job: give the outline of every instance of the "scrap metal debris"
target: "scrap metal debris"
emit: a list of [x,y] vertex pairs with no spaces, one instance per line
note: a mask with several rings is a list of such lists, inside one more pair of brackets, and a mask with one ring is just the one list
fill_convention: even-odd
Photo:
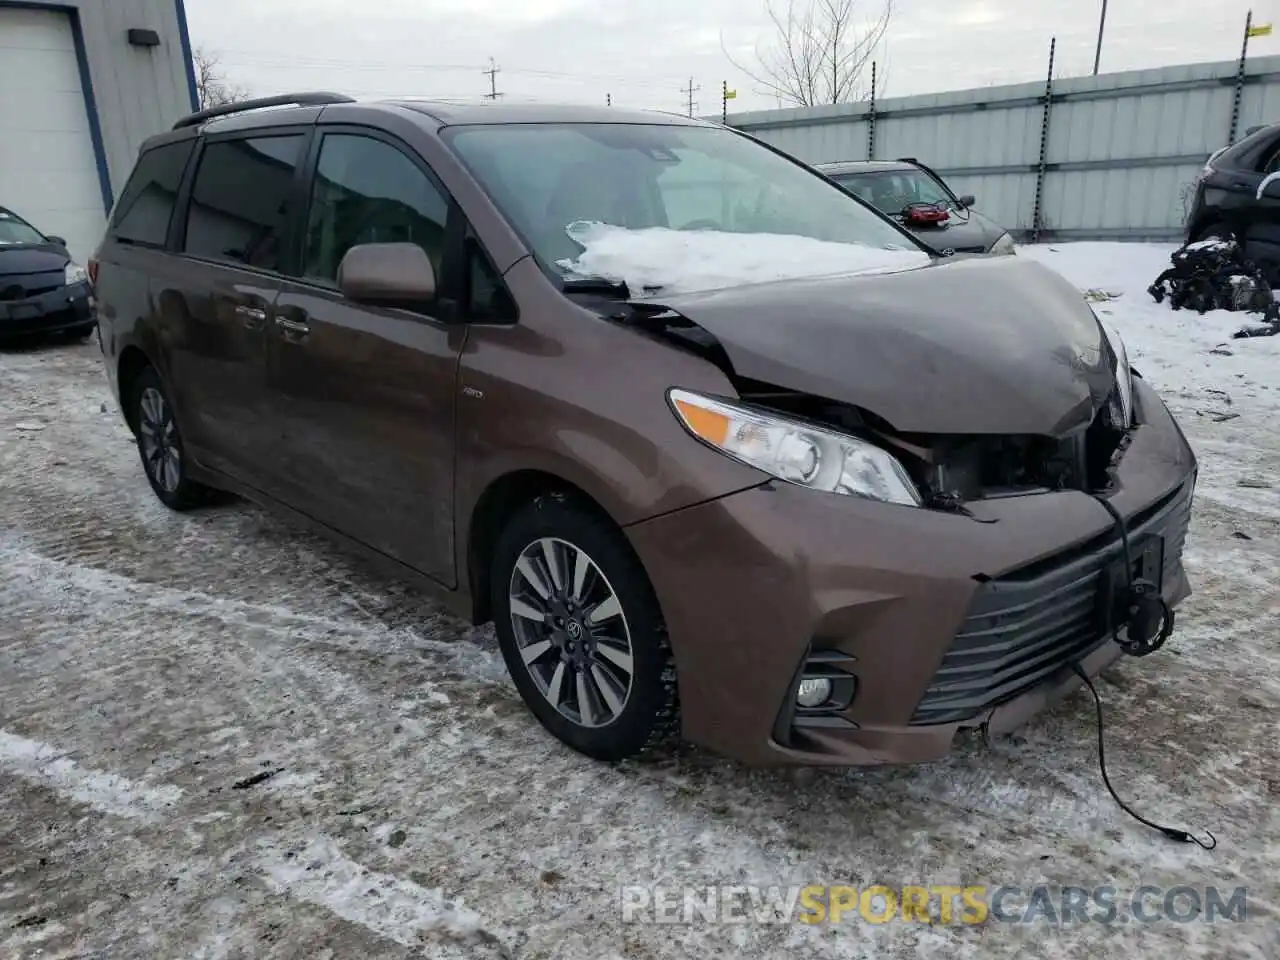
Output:
[[1202,314],[1214,310],[1223,310],[1263,314],[1262,323],[1249,325],[1234,334],[1234,338],[1280,334],[1280,303],[1276,302],[1269,283],[1262,270],[1246,258],[1235,240],[1212,239],[1186,244],[1171,255],[1171,266],[1161,273],[1147,290],[1158,304],[1168,300],[1174,310],[1190,309]]

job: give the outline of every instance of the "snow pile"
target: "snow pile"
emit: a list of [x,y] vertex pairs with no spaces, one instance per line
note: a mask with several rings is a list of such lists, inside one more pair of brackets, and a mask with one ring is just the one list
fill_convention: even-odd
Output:
[[557,261],[571,276],[594,277],[625,283],[633,296],[660,289],[665,293],[697,292],[754,283],[832,275],[898,271],[926,265],[930,259],[924,252],[827,241],[792,235],[731,233],[718,231],[684,231],[665,228],[629,229],[596,222],[579,221],[565,227],[568,235],[585,249],[576,259]]
[[1200,315],[1186,310],[1174,311],[1153,302],[1147,291],[1150,279],[1165,268],[1177,244],[1102,242],[1079,242],[1019,246],[1019,255],[1040,261],[1056,271],[1083,291],[1092,291],[1093,308],[1103,319],[1112,323],[1125,339],[1130,360],[1165,397],[1183,397],[1199,405],[1210,391],[1229,390],[1239,410],[1241,402],[1262,404],[1266,410],[1280,415],[1280,390],[1273,389],[1280,366],[1280,337],[1238,340],[1232,336],[1240,327],[1241,314],[1218,309]]

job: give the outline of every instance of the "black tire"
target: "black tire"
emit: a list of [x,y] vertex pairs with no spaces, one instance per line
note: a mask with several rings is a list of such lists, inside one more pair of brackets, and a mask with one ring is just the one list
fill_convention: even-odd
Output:
[[[678,702],[675,666],[659,606],[649,579],[621,531],[603,517],[561,493],[541,495],[513,516],[498,538],[492,558],[490,582],[492,610],[500,646],[509,671],[526,704],[547,730],[573,749],[595,759],[613,762],[653,752],[674,740],[678,730]],[[582,625],[583,635],[593,645],[584,665],[569,665],[564,675],[576,677],[584,669],[594,677],[588,698],[613,717],[600,725],[587,725],[554,706],[521,655],[531,634],[552,628],[524,620],[518,629],[513,619],[511,594],[518,563],[524,553],[546,538],[560,542],[566,550],[586,553],[592,565],[591,581],[606,593],[613,593],[622,612],[612,628],[591,625],[585,606],[574,618]],[[591,635],[617,632],[628,633],[631,666],[630,685],[621,709],[615,713],[604,705],[598,668],[609,667]],[[553,649],[539,669],[554,673],[558,660],[570,656],[563,648]],[[565,710],[581,713],[581,709],[565,703]]]
[[[147,367],[137,375],[130,388],[128,402],[129,422],[134,432],[145,476],[158,499],[167,506],[176,511],[185,511],[209,504],[215,497],[215,491],[187,477],[185,452],[180,430],[173,413],[173,407],[163,383],[154,368]],[[148,428],[155,434],[155,407],[149,413],[143,402],[150,401],[149,391],[159,395],[163,403],[163,418],[170,427],[164,446],[177,452],[176,471],[165,471],[160,467],[145,439]]]

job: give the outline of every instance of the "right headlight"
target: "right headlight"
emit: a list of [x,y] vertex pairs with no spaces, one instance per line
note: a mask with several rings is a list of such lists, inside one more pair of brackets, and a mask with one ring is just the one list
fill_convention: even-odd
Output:
[[989,253],[996,255],[1010,255],[1016,253],[1016,244],[1009,232],[1004,232],[992,246]]
[[723,453],[783,481],[825,492],[860,496],[890,503],[917,506],[923,501],[903,465],[889,453],[863,440],[807,423],[684,390],[672,389],[668,394],[673,409],[683,426],[694,436]]

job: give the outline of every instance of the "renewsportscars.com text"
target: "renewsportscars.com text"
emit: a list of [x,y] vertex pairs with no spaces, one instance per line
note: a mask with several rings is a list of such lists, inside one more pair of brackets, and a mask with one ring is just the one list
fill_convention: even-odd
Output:
[[1111,885],[1084,887],[952,885],[854,886],[816,884],[790,887],[737,885],[695,887],[627,886],[619,890],[623,923],[691,924],[708,923],[766,924],[909,923],[974,925],[994,922],[1015,924],[1244,922],[1247,918],[1247,888],[1222,889],[1212,886],[1139,887],[1126,891]]

